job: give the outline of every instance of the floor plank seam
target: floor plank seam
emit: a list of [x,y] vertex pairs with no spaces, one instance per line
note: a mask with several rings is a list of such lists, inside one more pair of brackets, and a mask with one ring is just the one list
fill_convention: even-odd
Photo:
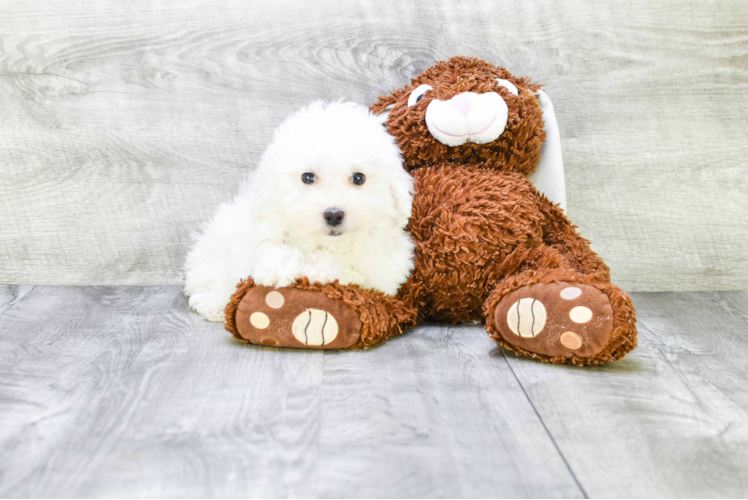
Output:
[[581,484],[566,458],[560,449],[555,439],[548,428],[533,402],[529,396],[519,378],[516,374],[505,354],[503,348],[499,348],[499,349],[511,372],[540,422],[542,426],[562,460],[574,481],[585,499],[590,498]]
[[29,291],[20,297],[15,300],[8,303],[5,309],[0,308],[0,317],[4,315],[8,311],[18,304],[25,300],[36,291],[39,287],[38,285],[34,285]]
[[[661,346],[665,346],[664,341],[655,333],[653,329],[644,324],[641,319],[637,319],[637,327],[643,330],[660,344],[653,344],[667,365],[676,373],[680,374],[681,372],[678,367],[674,365],[663,350]],[[731,397],[731,395],[727,393],[719,387],[705,380],[701,377],[704,383],[708,385],[738,407],[741,405]],[[667,351],[674,355],[681,359],[677,352]]]
[[655,334],[653,330],[644,323],[641,318],[637,318],[637,330],[644,330],[649,335],[650,335],[660,343],[658,344],[653,344],[654,346],[663,358],[668,365],[672,367],[670,361],[661,348],[660,345],[664,345],[663,340],[659,336]]

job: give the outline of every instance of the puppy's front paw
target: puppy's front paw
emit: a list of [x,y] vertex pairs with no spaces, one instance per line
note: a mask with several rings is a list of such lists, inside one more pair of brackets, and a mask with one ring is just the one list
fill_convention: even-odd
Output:
[[201,293],[190,296],[189,301],[189,307],[209,321],[213,322],[224,323],[224,311],[225,305],[228,299],[222,295],[218,297],[218,294]]
[[270,273],[272,272],[263,273],[257,272],[253,275],[253,279],[256,284],[260,286],[280,288],[282,287],[286,287],[292,284],[296,281],[292,274]]
[[346,284],[352,284],[363,285],[366,280],[366,276],[362,273],[356,269],[352,267],[347,267],[344,271],[339,283]]

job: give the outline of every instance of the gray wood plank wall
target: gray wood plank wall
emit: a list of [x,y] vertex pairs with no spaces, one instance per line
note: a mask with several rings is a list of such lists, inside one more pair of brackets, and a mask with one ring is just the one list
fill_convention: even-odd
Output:
[[492,1],[338,2],[181,1],[177,2],[53,0],[33,2],[0,1],[0,283],[101,284],[178,284],[190,233],[235,191],[238,182],[255,164],[274,128],[287,114],[310,100],[346,98],[368,103],[438,60],[461,54],[479,56],[544,84],[558,111],[566,166],[570,216],[611,266],[615,280],[627,290],[708,290],[748,288],[748,165],[748,3],[739,0],[596,2],[592,0],[503,2]]

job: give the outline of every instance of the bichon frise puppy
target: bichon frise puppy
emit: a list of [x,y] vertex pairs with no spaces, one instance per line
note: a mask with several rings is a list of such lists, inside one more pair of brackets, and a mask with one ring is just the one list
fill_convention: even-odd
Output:
[[258,285],[284,287],[303,277],[323,284],[336,280],[343,284],[355,284],[394,295],[413,268],[413,243],[405,229],[411,213],[412,195],[412,178],[403,168],[399,149],[378,118],[372,115],[366,107],[350,102],[314,102],[292,115],[277,129],[256,170],[250,174],[233,201],[223,204],[198,237],[185,262],[186,281],[185,290],[192,308],[210,321],[224,321],[224,309],[240,280],[251,276]]

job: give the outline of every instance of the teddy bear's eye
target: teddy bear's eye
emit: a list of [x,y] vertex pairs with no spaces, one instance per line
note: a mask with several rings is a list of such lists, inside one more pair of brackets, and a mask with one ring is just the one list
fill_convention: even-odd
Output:
[[302,181],[306,184],[312,184],[316,181],[316,177],[314,173],[308,172],[303,174],[302,175]]
[[365,175],[361,173],[354,173],[352,177],[351,176],[351,181],[356,185],[363,185],[366,179]]
[[422,84],[413,91],[410,95],[408,101],[408,107],[411,107],[424,98],[426,92],[433,89],[433,87],[427,84]]

